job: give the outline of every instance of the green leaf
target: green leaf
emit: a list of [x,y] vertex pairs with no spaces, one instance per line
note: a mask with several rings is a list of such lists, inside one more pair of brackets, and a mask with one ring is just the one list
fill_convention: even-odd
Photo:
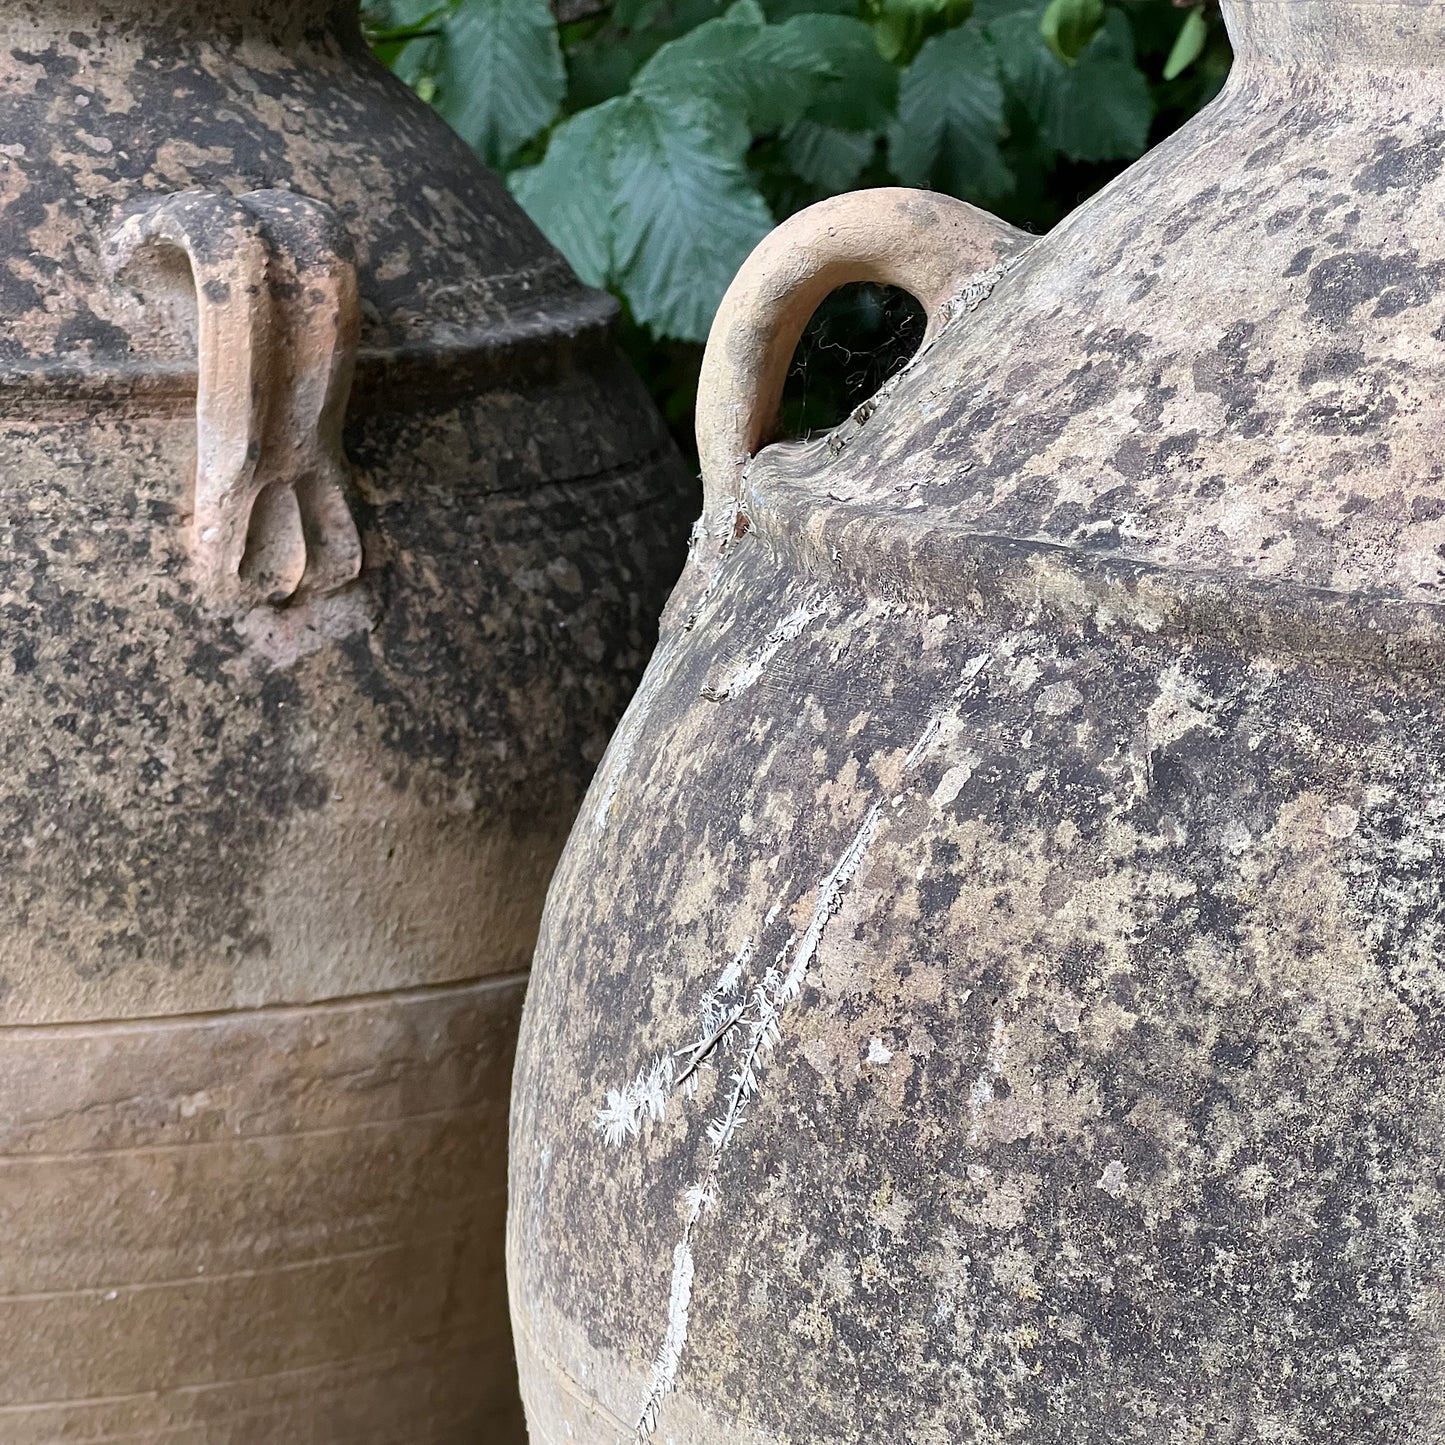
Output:
[[637,319],[661,333],[685,340],[704,340],[723,292],[752,248],[772,226],[772,219],[742,160],[746,132],[740,146],[734,124],[704,99],[662,105],[646,96],[632,95],[615,102],[613,166],[614,276]]
[[694,96],[700,92],[715,98],[744,88],[746,78],[733,73],[740,50],[744,49],[766,25],[765,17],[756,0],[738,0],[723,15],[702,24],[662,46],[640,70],[634,80],[635,89],[658,96]]
[[902,66],[913,61],[926,38],[966,19],[972,8],[968,0],[868,0],[867,12],[874,30],[880,53],[891,63]]
[[1104,0],[1050,0],[1040,20],[1039,31],[1045,42],[1058,58],[1071,63],[1081,54],[1102,28],[1106,14]]
[[545,156],[538,165],[512,173],[508,181],[513,194],[550,242],[557,247],[584,282],[598,287],[607,285],[612,275],[613,190],[612,186],[613,130],[618,112],[627,102],[615,99],[565,120],[551,134]]
[[379,41],[373,43],[373,49],[378,59],[395,73],[406,84],[416,90],[422,81],[432,76],[440,62],[441,50],[439,34],[426,34],[420,37],[400,42]]
[[1041,19],[1042,9],[1048,0],[975,0],[971,13],[976,22],[982,24],[990,31],[994,22],[1011,15],[1025,13],[1033,16],[1036,20]]
[[993,42],[1007,92],[1037,129],[1039,139],[1046,147],[1076,161],[1096,162],[1137,158],[1147,146],[1154,105],[1147,81],[1134,62],[1132,32],[1125,14],[1109,9],[1104,26],[1071,66],[1060,60],[1041,39],[1038,9],[1018,9],[989,20],[986,33]]
[[991,47],[973,27],[965,26],[928,39],[904,75],[899,95],[897,120],[889,133],[890,168],[905,184],[936,187],[961,196],[995,195],[1009,189],[1013,180],[998,147],[1003,130],[1004,93],[998,76],[998,62]]
[[799,15],[820,13],[846,15],[856,17],[859,9],[858,0],[761,0],[770,21],[784,21]]
[[812,121],[847,131],[881,133],[892,117],[897,102],[898,70],[881,56],[871,28],[859,19],[839,15],[809,14],[795,16],[778,27],[786,43],[806,53],[811,51],[826,67],[828,74],[804,113]]
[[644,33],[623,35],[608,29],[600,33],[568,48],[566,55],[569,82],[565,105],[567,112],[574,113],[625,93],[638,69],[660,45],[657,37]]
[[784,159],[794,174],[809,184],[829,193],[836,193],[851,189],[874,153],[878,139],[874,133],[845,131],[803,118],[783,133],[782,142]]
[[480,152],[490,165],[501,166],[556,117],[566,88],[566,74],[556,28],[547,0],[460,0],[445,21],[446,41],[438,80],[438,109],[463,139]]
[[1193,65],[1202,53],[1207,42],[1208,28],[1202,8],[1196,8],[1189,11],[1181,26],[1165,63],[1163,71],[1163,80],[1170,81],[1176,79]]
[[363,7],[363,22],[369,38],[385,37],[388,33],[412,29],[433,23],[441,17],[449,7],[445,0],[385,0],[385,3],[370,4]]
[[663,38],[679,36],[722,14],[729,0],[615,0],[611,12],[611,22],[624,31],[651,29],[662,34]]
[[956,0],[875,0],[880,14],[910,15],[926,18],[945,16],[955,7]]
[[1124,12],[1110,9],[1104,27],[1071,67],[1065,67],[1047,113],[1043,136],[1061,153],[1075,161],[1094,162],[1137,159],[1147,149],[1154,105],[1147,81],[1135,63],[1132,29]]
[[434,0],[390,0],[390,3],[371,6],[365,13],[367,39],[376,57],[408,85],[416,89],[422,81],[433,73],[440,61],[441,21],[449,7]]
[[1138,158],[1147,147],[1154,106],[1145,77],[1131,62],[1107,59],[1083,58],[1061,78],[1046,117],[1045,136],[1054,148],[1072,160],[1090,162]]
[[651,25],[658,13],[663,7],[664,0],[616,0],[612,14],[612,20],[619,27],[626,30],[633,30]]
[[760,133],[777,131],[799,119],[833,73],[827,61],[785,26],[769,26],[756,0],[739,0],[722,16],[663,46],[636,75],[632,90],[661,101],[709,98]]
[[806,30],[791,24],[769,25],[758,33],[734,63],[749,77],[746,101],[754,128],[761,133],[781,130],[800,121],[840,78],[848,60],[845,56],[834,57],[812,44]]

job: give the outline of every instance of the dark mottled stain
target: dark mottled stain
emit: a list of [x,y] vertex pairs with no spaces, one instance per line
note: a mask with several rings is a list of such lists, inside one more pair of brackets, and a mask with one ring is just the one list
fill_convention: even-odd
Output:
[[1192,370],[1195,385],[1200,390],[1218,395],[1224,404],[1227,424],[1243,436],[1256,436],[1268,423],[1268,417],[1256,409],[1262,383],[1267,381],[1275,365],[1268,358],[1252,368],[1251,357],[1257,329],[1253,322],[1239,321],[1230,325],[1215,346],[1195,359]]
[[1335,380],[1349,376],[1364,366],[1364,355],[1361,350],[1343,347],[1322,347],[1311,352],[1300,372],[1300,384],[1305,387],[1310,387],[1323,380]]
[[1266,232],[1270,234],[1288,230],[1294,227],[1305,209],[1302,205],[1282,208],[1273,212],[1266,218],[1265,225]]
[[1313,317],[1335,328],[1348,325],[1355,311],[1373,301],[1375,316],[1390,317],[1412,307],[1424,305],[1439,293],[1441,279],[1445,276],[1445,263],[1420,264],[1416,251],[1406,251],[1391,255],[1360,251],[1332,256],[1318,262],[1309,270],[1308,310]]
[[1412,142],[1404,142],[1399,136],[1389,135],[1381,137],[1369,162],[1359,170],[1353,181],[1354,190],[1364,194],[1382,195],[1392,190],[1416,190],[1439,178],[1445,165],[1445,133],[1436,133]]

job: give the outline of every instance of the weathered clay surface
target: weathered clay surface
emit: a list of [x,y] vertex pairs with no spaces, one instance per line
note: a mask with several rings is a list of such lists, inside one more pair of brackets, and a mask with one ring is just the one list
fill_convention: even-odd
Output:
[[46,2],[3,6],[0,58],[0,791],[0,1440],[26,1445],[78,1438],[194,1445],[460,1445],[520,1438],[501,1269],[501,1130],[513,1028],[546,883],[578,800],[642,665],[685,524],[686,484],[660,423],[605,336],[611,303],[579,285],[517,209],[432,115],[367,57],[349,5]]
[[809,207],[777,228],[756,247],[729,288],[713,324],[700,375],[696,426],[701,463],[714,491],[727,484],[736,493],[745,463],[772,437],[792,355],[814,310],[835,288],[855,282],[901,287],[917,298],[926,315],[925,348],[953,316],[962,288],[993,264],[1006,263],[1032,239],[1027,234],[968,204],[926,191],[892,188],[845,194]]
[[133,1023],[0,1030],[0,1075],[5,1087],[0,1200],[11,1236],[25,1240],[0,1263],[0,1433],[9,1445],[51,1445],[62,1440],[224,1442],[229,1445],[329,1438],[355,1445],[392,1445],[401,1439],[461,1445],[521,1439],[520,1412],[508,1391],[477,1389],[509,1347],[494,1300],[502,1285],[502,1237],[494,1226],[505,1197],[505,1117],[496,1100],[506,1089],[525,978],[512,975],[476,983],[307,1006]]
[[738,522],[732,478],[715,476],[694,572],[563,857],[544,922],[515,1081],[509,1266],[529,1420],[536,1445],[651,1439],[673,1445],[1091,1444],[1426,1445],[1445,1436],[1445,990],[1445,755],[1441,428],[1445,413],[1445,6],[1231,5],[1242,61],[1218,104],[1028,252],[877,401],[820,444],[766,449],[747,470]]

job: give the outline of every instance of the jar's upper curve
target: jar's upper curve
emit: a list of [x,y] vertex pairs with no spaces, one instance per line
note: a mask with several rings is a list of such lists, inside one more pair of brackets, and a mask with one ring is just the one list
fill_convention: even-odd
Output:
[[[849,554],[848,527],[871,556],[890,526],[899,537],[991,536],[1172,568],[1437,603],[1445,599],[1445,95],[1432,76],[1334,79],[1245,69],[1217,102],[1027,250],[980,306],[959,316],[869,410],[818,442],[764,449],[746,473],[753,519],[761,535],[794,526],[820,557]],[[896,565],[906,573],[920,548],[899,542]]]
[[293,190],[330,206],[355,245],[362,304],[362,356],[384,358],[385,368],[470,367],[489,347],[551,345],[556,335],[597,334],[611,312],[607,299],[583,287],[510,196],[438,117],[368,55],[357,24],[355,0],[14,0],[0,12],[0,372],[0,394],[42,400],[74,386],[103,395],[128,389],[193,385],[195,343],[183,307],[166,309],[106,270],[105,241],[130,208],[175,191]]
[[8,39],[26,34],[64,33],[68,28],[97,35],[118,27],[137,26],[175,36],[249,31],[283,39],[326,27],[340,32],[356,25],[359,0],[8,0],[0,9],[0,34]]

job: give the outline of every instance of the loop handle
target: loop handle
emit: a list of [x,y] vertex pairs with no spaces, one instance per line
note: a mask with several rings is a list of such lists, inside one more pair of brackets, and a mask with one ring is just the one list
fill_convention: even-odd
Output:
[[[359,304],[351,243],[334,211],[319,202],[286,191],[258,190],[239,196],[195,190],[149,201],[129,215],[107,242],[106,263],[113,277],[132,270],[147,290],[193,285],[197,318],[197,461],[192,520],[192,551],[199,587],[209,602],[220,607],[282,602],[298,594],[331,592],[359,574],[362,545],[343,492],[348,470],[340,437],[359,339]],[[177,258],[189,269],[189,278],[175,275]]]
[[949,304],[969,283],[1035,238],[969,204],[935,193],[904,188],[881,188],[845,194],[813,205],[781,224],[756,247],[726,292],[709,334],[700,378],[696,425],[707,517],[731,516],[741,498],[742,469],[775,429],[787,371],[806,324],[820,302],[841,285],[865,281],[900,287],[918,299],[926,314],[925,346],[949,317]]

